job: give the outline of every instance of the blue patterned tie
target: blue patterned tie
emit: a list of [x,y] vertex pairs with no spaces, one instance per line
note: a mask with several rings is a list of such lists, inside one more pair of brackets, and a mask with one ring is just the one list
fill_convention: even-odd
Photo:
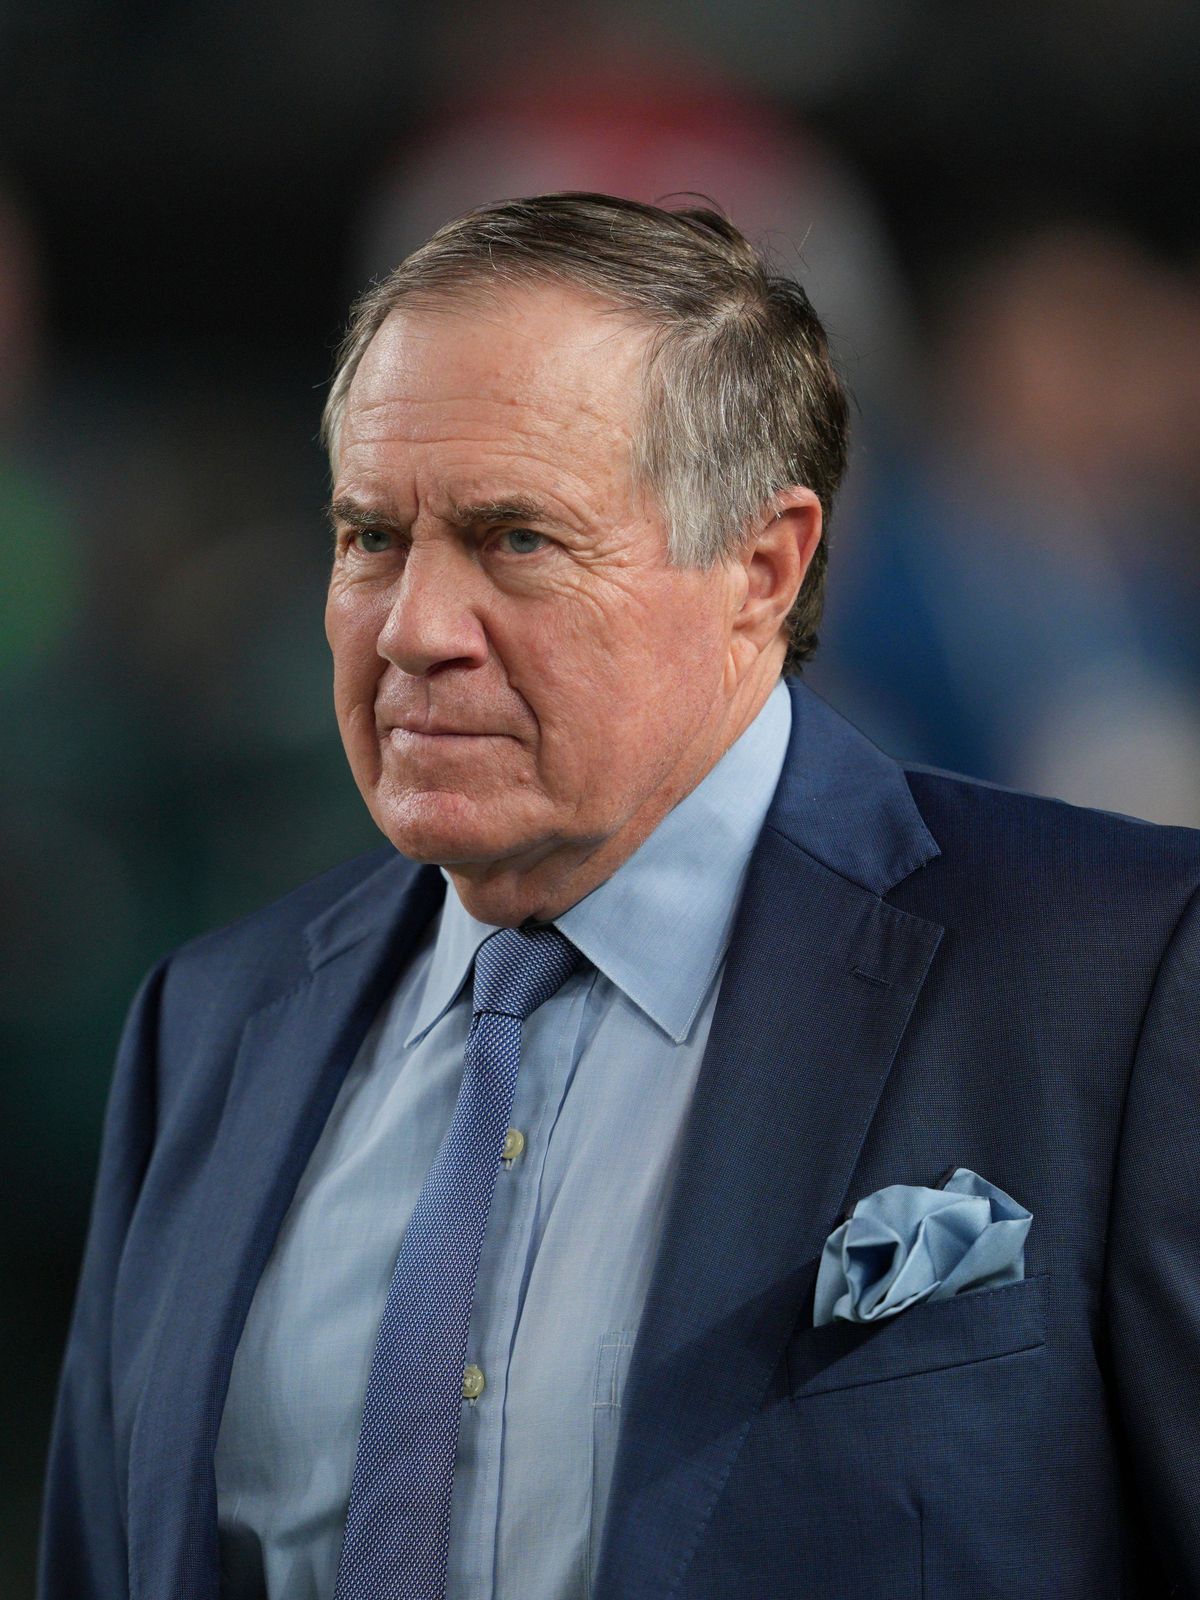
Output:
[[524,1019],[558,990],[579,961],[579,952],[555,927],[547,925],[531,929],[504,929],[486,939],[475,957],[474,1011],[466,1047],[464,1073],[451,1123],[423,1186],[403,1240],[389,1288],[367,1386],[334,1600],[441,1600],[444,1595],[454,1470],[463,1401],[464,1366],[478,1263],[512,1107]]

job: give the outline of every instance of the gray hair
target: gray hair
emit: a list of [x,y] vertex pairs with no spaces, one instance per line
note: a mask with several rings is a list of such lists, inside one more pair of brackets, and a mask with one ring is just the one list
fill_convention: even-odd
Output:
[[[654,330],[645,366],[642,414],[634,445],[634,472],[656,497],[667,519],[669,555],[676,564],[706,567],[730,557],[779,493],[794,484],[809,487],[821,502],[826,525],[847,462],[847,402],[830,358],[826,335],[803,289],[791,278],[776,274],[731,222],[708,208],[673,211],[601,194],[562,193],[487,204],[449,223],[356,301],[339,353],[322,421],[322,437],[334,463],[349,389],[363,354],[389,314],[403,304],[436,305],[465,292],[552,280],[590,291]],[[828,539],[822,536],[789,619],[788,669],[797,667],[815,651],[823,598]]]

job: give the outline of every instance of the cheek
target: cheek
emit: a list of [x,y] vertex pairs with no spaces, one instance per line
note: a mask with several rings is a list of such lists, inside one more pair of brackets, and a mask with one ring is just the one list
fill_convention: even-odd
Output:
[[573,749],[584,759],[603,725],[619,712],[623,683],[634,666],[633,653],[640,649],[637,630],[628,627],[626,614],[600,607],[591,595],[571,595],[522,615],[519,629],[491,634],[510,683],[532,709],[541,735],[542,759],[561,763]]
[[368,598],[352,591],[342,592],[331,590],[325,609],[325,632],[334,662],[335,684],[341,686],[372,682],[378,674],[381,659],[378,654],[377,645],[381,624],[378,605],[372,604]]
[[612,736],[629,770],[658,775],[670,769],[694,739],[719,718],[723,704],[724,657],[727,642],[721,618],[704,591],[695,597],[670,590],[642,615],[635,641],[625,656],[612,697]]
[[727,635],[722,614],[711,586],[689,575],[661,585],[638,605],[621,639],[613,641],[609,659],[623,677],[629,712],[654,716],[655,706],[679,707],[681,701],[709,703],[721,680]]
[[552,787],[588,794],[593,800],[639,781],[639,774],[658,771],[676,747],[686,742],[714,712],[721,693],[724,635],[714,607],[671,589],[624,596],[622,605],[602,607],[587,603],[548,609],[523,631],[520,651],[505,650],[511,683],[529,703],[537,718],[541,736],[539,767]]
[[375,749],[374,708],[375,688],[384,663],[377,650],[379,624],[374,614],[375,608],[363,603],[361,598],[352,594],[331,594],[325,612],[325,630],[333,661],[333,696],[336,715],[348,756],[360,759]]

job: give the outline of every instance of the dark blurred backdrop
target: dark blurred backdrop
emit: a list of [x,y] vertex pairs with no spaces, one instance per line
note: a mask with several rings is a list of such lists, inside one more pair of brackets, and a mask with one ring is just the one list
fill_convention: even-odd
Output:
[[1200,253],[1194,187],[1199,163],[1200,9],[1172,0],[981,4],[908,0],[671,0],[599,7],[293,0],[32,0],[0,9],[0,632],[3,1116],[0,1595],[31,1593],[39,1482],[54,1381],[82,1240],[112,1049],[133,985],[156,955],[370,844],[374,836],[344,768],[331,713],[322,628],[327,475],[314,437],[331,354],[351,294],[449,216],[488,197],[595,187],[653,200],[681,190],[706,192],[810,289],[858,402],[852,478],[831,532],[830,608],[811,682],[890,752],[1157,820],[1200,824],[1200,361]]

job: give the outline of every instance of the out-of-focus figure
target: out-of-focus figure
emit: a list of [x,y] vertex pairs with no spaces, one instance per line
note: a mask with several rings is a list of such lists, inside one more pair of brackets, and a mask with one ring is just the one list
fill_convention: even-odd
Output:
[[357,278],[382,275],[448,218],[497,197],[570,189],[603,191],[655,203],[672,194],[700,192],[711,198],[785,270],[800,278],[829,330],[835,355],[860,405],[900,404],[911,380],[912,342],[908,308],[889,242],[870,197],[847,163],[796,119],[763,97],[740,90],[708,63],[615,49],[602,63],[562,48],[532,66],[511,63],[464,95],[460,84],[431,117],[419,142],[402,147],[385,167],[363,206]]
[[835,680],[868,724],[925,759],[1083,803],[1176,823],[1200,822],[1200,639],[1194,626],[1200,583],[1196,544],[1200,411],[1195,351],[1200,343],[1200,300],[1195,287],[1116,234],[1093,229],[1058,229],[1009,243],[968,274],[945,309],[935,368],[937,402],[922,449],[867,476],[866,529],[853,566],[858,582],[834,598],[828,630]]

